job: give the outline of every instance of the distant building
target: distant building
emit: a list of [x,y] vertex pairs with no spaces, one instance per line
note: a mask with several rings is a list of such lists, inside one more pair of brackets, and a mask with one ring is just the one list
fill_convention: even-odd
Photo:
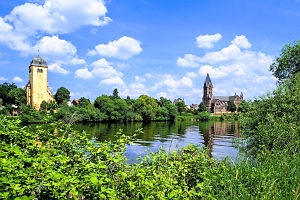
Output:
[[42,101],[51,102],[49,101],[54,100],[54,97],[50,90],[48,86],[48,67],[46,61],[38,55],[30,62],[29,71],[29,81],[26,85],[25,87],[26,91],[27,104],[31,104],[33,108],[37,109],[38,110]]
[[176,98],[178,99],[174,99],[173,104],[175,104],[183,100],[182,98]]
[[199,104],[191,104],[189,109],[192,110],[197,110],[199,106],[197,105]]
[[227,112],[227,108],[229,101],[233,101],[236,106],[237,107],[238,107],[243,99],[243,93],[240,94],[240,96],[236,94],[232,96],[214,96],[213,93],[213,87],[212,82],[209,76],[209,74],[208,73],[204,82],[203,91],[203,96],[202,101],[205,105],[207,109],[208,112],[214,113],[218,113]]

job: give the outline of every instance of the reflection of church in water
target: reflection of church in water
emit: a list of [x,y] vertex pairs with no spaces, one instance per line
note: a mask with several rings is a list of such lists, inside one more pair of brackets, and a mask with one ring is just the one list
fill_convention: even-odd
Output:
[[218,146],[231,146],[231,139],[235,137],[235,138],[239,138],[240,136],[240,128],[238,123],[234,121],[232,122],[222,122],[216,121],[218,122],[212,122],[204,131],[202,128],[202,132],[204,137],[204,144],[208,149],[211,157],[214,148],[213,147],[217,145]]

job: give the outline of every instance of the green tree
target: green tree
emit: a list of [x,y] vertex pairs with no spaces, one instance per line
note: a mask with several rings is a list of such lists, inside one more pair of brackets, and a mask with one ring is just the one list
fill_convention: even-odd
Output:
[[90,104],[91,106],[91,104],[90,100],[84,97],[81,97],[79,100],[79,104],[76,106],[80,107],[85,108],[89,106]]
[[118,90],[116,87],[113,91],[112,99],[120,99],[118,92]]
[[182,112],[185,112],[186,111],[186,107],[185,102],[186,101],[182,100],[176,103],[175,104],[180,115],[181,117]]
[[235,112],[237,108],[233,101],[229,101],[228,105],[227,106],[227,111],[234,112]]
[[204,103],[202,102],[201,102],[198,107],[198,111],[200,112],[204,112],[208,110],[207,109]]
[[250,107],[250,102],[248,102],[244,100],[242,100],[242,101],[238,107],[238,111],[242,113],[245,113],[249,111]]
[[285,45],[281,51],[281,56],[277,57],[275,63],[274,61],[270,67],[270,70],[277,79],[278,77],[278,82],[281,83],[286,79],[289,78],[293,78],[296,73],[300,72],[300,40],[296,41],[293,42],[293,43]]
[[0,107],[2,107],[3,103],[2,99],[0,97]]
[[256,157],[268,153],[274,153],[278,152],[285,155],[295,155],[300,152],[300,133],[300,111],[300,98],[298,98],[300,95],[300,74],[295,74],[293,80],[286,79],[277,89],[253,101],[248,112],[244,114],[242,119],[243,135],[247,141],[246,146],[246,150],[245,152]]
[[134,106],[134,110],[135,112],[140,114],[142,117],[144,121],[150,121],[155,119],[156,113],[158,106],[158,105],[155,99],[146,95],[142,95],[135,101]]
[[60,87],[57,91],[55,95],[54,96],[55,99],[58,105],[61,105],[64,101],[68,102],[70,99],[70,91],[64,87]]
[[13,88],[15,89],[10,90],[8,94],[7,95],[10,104],[15,104],[19,106],[20,106],[24,104],[26,104],[26,94],[24,89],[20,88]]
[[14,103],[9,100],[11,100],[9,96],[8,95],[11,90],[16,89],[17,89],[17,85],[16,87],[15,83],[10,83],[12,84],[5,82],[2,84],[0,84],[0,97],[2,100],[3,105],[10,104]]

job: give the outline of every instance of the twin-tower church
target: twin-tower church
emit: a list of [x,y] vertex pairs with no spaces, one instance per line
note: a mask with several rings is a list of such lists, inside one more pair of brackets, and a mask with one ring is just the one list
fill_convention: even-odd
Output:
[[[38,109],[40,108],[40,104],[44,101],[49,102],[54,100],[54,97],[50,90],[48,86],[48,67],[46,61],[38,55],[30,62],[29,71],[29,81],[26,85],[26,92],[27,104],[31,104],[33,108]],[[212,82],[208,73],[204,82],[203,91],[203,96],[202,100],[206,107],[208,112],[216,113],[223,112],[227,112],[227,106],[229,101],[233,101],[236,106],[238,107],[243,99],[243,94],[241,93],[239,97],[236,93],[234,96],[213,96],[213,87]]]

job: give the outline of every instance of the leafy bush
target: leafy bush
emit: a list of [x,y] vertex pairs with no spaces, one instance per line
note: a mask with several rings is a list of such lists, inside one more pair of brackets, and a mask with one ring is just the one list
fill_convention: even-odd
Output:
[[210,118],[210,114],[207,112],[199,112],[196,118],[197,120],[204,121],[208,121]]

